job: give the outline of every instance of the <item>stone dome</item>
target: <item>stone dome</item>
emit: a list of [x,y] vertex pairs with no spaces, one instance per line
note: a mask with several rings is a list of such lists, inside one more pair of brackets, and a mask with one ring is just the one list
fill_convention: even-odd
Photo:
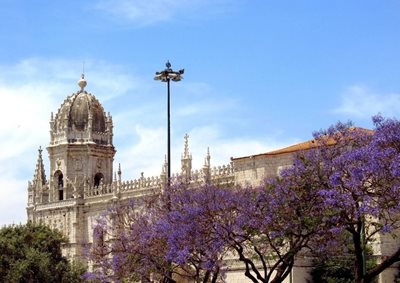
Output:
[[94,95],[91,94],[84,90],[86,83],[82,75],[82,79],[78,83],[81,88],[78,92],[72,94],[65,99],[54,118],[51,116],[51,129],[52,141],[56,141],[56,143],[83,141],[89,141],[103,144],[108,142],[107,136],[111,134],[112,136],[112,122],[110,114],[107,116],[101,104]]
[[92,123],[91,128],[93,132],[106,132],[106,120],[104,111],[102,106],[99,102],[94,96],[89,93],[85,92],[78,92],[68,97],[61,106],[55,118],[55,129],[57,132],[61,130],[70,129],[68,130],[84,131],[88,130],[90,116],[92,119]]
[[81,92],[73,96],[73,100],[69,110],[68,127],[79,131],[83,131],[87,129],[88,125],[89,117],[92,116],[92,130],[95,132],[105,132],[106,128],[106,122],[103,108],[95,97],[85,92]]

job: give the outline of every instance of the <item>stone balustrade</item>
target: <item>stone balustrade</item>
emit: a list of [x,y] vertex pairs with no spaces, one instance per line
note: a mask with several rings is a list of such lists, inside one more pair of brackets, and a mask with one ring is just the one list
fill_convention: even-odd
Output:
[[[166,180],[158,176],[146,177],[142,176],[139,178],[121,182],[115,181],[110,184],[100,184],[99,186],[93,187],[85,188],[84,193],[84,198],[91,198],[99,196],[111,195],[115,195],[118,193],[122,193],[145,189],[159,189],[166,185]],[[192,171],[190,180],[184,180],[182,175],[178,174],[173,174],[171,177],[171,182],[174,183],[185,181],[192,185],[200,185],[209,182],[213,184],[234,184],[234,169],[232,164],[228,164],[211,168],[210,169],[204,168],[201,170],[196,170]]]
[[229,165],[224,165],[216,167],[211,168],[211,177],[217,178],[220,176],[224,176],[233,175],[234,171],[233,165],[231,164],[227,164]]
[[37,211],[53,209],[63,208],[71,206],[74,206],[76,202],[76,199],[67,199],[69,200],[64,200],[56,202],[54,202],[43,204],[37,204],[35,210]]
[[113,193],[115,185],[114,183],[112,184],[100,184],[102,185],[86,188],[85,187],[84,194],[84,198],[89,197],[95,196],[99,196]]
[[53,138],[51,142],[53,143],[51,144],[58,144],[62,142],[65,142],[67,140],[66,133],[64,132],[56,132],[58,133],[53,133]]

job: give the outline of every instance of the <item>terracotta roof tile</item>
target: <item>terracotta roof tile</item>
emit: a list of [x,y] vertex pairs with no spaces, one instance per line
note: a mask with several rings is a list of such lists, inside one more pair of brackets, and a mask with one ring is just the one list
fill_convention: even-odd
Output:
[[[291,153],[304,150],[310,149],[318,146],[318,145],[315,139],[310,140],[279,149],[271,151],[264,153],[247,156],[240,157],[234,158],[232,156],[231,160],[238,160],[252,157],[263,156],[267,157],[270,156],[274,156],[282,154]],[[360,128],[351,128],[351,130],[361,131],[366,133],[371,134],[373,133],[373,130],[366,129]],[[335,142],[332,138],[327,141],[327,145],[331,145],[335,144]]]

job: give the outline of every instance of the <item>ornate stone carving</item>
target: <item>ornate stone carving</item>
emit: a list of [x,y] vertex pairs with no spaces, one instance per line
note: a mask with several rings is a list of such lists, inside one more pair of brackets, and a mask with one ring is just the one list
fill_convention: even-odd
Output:
[[83,158],[79,157],[75,159],[75,170],[78,171],[82,171],[83,167],[83,164],[82,159]]
[[103,164],[103,163],[101,159],[97,159],[96,165],[97,169],[101,169]]

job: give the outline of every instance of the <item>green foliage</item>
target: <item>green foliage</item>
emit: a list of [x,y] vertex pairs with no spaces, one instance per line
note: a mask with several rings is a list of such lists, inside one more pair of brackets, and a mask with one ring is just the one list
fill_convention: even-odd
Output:
[[51,230],[51,229],[43,225],[27,224],[25,225],[15,225],[4,227],[0,229],[0,282],[42,282],[67,282],[78,283],[84,281],[80,278],[84,271],[84,268],[77,264],[70,264],[66,258],[62,256],[61,249],[61,245],[68,242],[59,232]]
[[317,262],[311,273],[314,282],[327,283],[351,283],[355,282],[354,277],[353,263],[354,259],[350,256],[342,256],[338,257],[331,257]]
[[[332,255],[328,257],[321,257],[317,259],[311,273],[312,278],[312,282],[325,283],[352,283],[356,282],[354,274],[354,255],[351,249],[351,246],[348,246],[348,253],[341,253],[337,255]],[[367,256],[366,269],[368,270],[373,268],[377,264],[376,260],[372,256],[372,249],[369,247],[367,247]]]

